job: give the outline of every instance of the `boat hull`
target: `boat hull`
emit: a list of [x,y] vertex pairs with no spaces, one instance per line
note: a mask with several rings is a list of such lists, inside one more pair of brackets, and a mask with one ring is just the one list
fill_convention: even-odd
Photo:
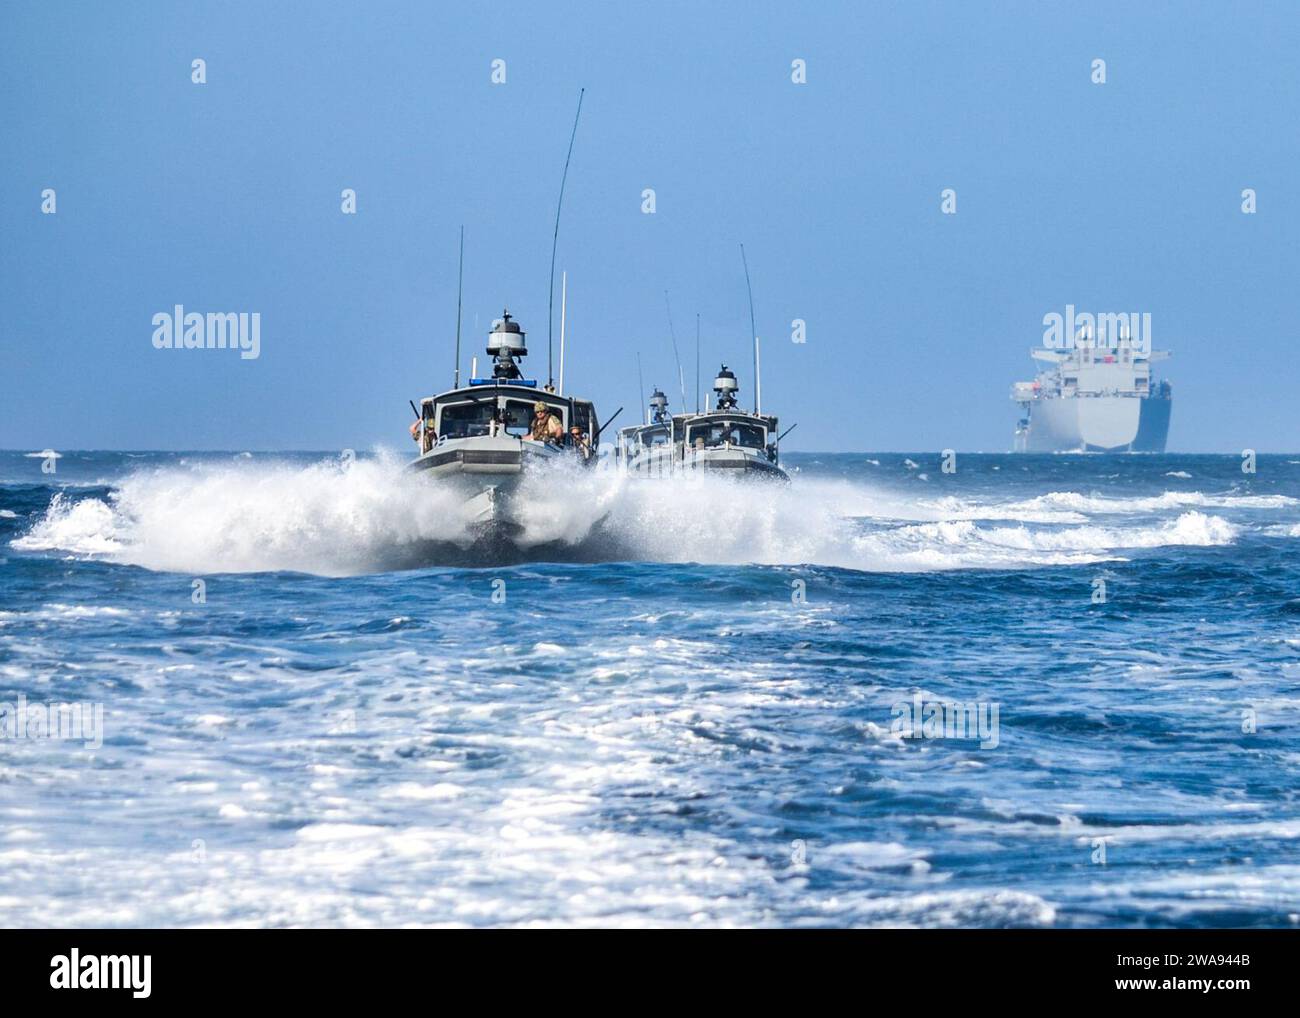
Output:
[[678,460],[667,447],[632,457],[625,466],[630,476],[653,478],[678,475],[704,474],[749,480],[756,479],[789,482],[789,476],[778,466],[772,463],[764,456],[739,449],[711,449],[689,452],[684,460]]
[[717,450],[694,454],[683,462],[682,469],[687,472],[700,471],[721,476],[730,476],[751,479],[772,480],[789,482],[789,477],[781,468],[762,457],[731,450]]
[[580,541],[567,536],[538,535],[536,521],[527,523],[525,498],[568,496],[573,472],[562,468],[553,472],[551,468],[578,459],[572,451],[509,437],[492,439],[485,436],[444,443],[406,465],[407,472],[420,478],[429,492],[452,493],[444,537],[424,540],[407,550],[407,567],[432,564],[472,568],[516,564],[534,561],[607,561],[627,557],[628,551],[605,528],[605,515],[598,515]]
[[1017,430],[1016,451],[1035,452],[1085,451],[1090,452],[1165,452],[1171,415],[1172,397],[1153,395],[1148,397],[1122,396],[1051,398],[1039,400],[1031,405],[1028,426]]
[[516,510],[516,492],[527,474],[552,462],[564,454],[554,447],[509,436],[493,437],[484,436],[443,442],[409,463],[407,470],[442,486],[449,487],[460,495],[459,508],[460,522],[471,543],[499,543],[512,541],[524,532]]

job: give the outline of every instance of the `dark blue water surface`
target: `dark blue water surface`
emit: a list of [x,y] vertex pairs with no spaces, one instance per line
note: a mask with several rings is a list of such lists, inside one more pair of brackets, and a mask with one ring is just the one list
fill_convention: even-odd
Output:
[[[7,925],[633,925],[1290,926],[1300,923],[1300,456],[1259,456],[1253,475],[1231,456],[960,456],[949,474],[936,454],[791,455],[792,485],[748,488],[721,481],[629,482],[611,470],[558,478],[531,493],[527,536],[549,561],[453,568],[430,549],[459,539],[444,494],[399,477],[386,456],[68,453],[56,460],[3,452],[0,466],[0,733],[0,923]],[[15,729],[19,698],[37,709],[61,702],[102,717],[102,739]],[[900,716],[917,704],[965,704],[988,722],[982,742],[960,727],[908,739]]]

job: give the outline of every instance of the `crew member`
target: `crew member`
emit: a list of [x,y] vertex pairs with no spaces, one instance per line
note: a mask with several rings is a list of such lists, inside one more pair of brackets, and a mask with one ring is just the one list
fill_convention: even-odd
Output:
[[533,441],[548,442],[559,444],[563,438],[563,429],[559,417],[553,413],[550,407],[544,401],[536,401],[534,408],[535,414],[532,423],[529,436]]
[[590,460],[592,453],[591,445],[586,435],[576,423],[570,429],[570,434],[573,445],[577,450],[584,461]]
[[436,440],[436,434],[433,429],[433,422],[431,418],[417,420],[411,425],[410,432],[412,439],[421,443],[421,453],[429,452]]

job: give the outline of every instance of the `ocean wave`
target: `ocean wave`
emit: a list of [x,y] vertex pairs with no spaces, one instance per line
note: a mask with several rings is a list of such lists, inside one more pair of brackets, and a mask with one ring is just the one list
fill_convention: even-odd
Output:
[[[810,886],[805,867],[790,866],[778,856],[765,858],[722,837],[579,830],[593,803],[589,796],[519,790],[495,800],[475,795],[467,811],[461,788],[402,784],[379,790],[378,807],[392,811],[414,807],[444,822],[382,824],[343,819],[312,823],[253,849],[233,840],[208,856],[205,840],[192,847],[180,837],[155,872],[132,867],[125,851],[98,847],[75,852],[46,843],[37,830],[0,848],[0,865],[20,878],[15,887],[48,886],[74,867],[121,874],[96,895],[61,895],[44,902],[44,920],[60,926],[134,925],[395,926],[406,924],[517,927],[809,926],[960,927],[1052,926],[1057,909],[1037,893],[993,887],[951,888],[921,867],[906,885],[880,886],[882,872],[916,853],[868,844],[811,847],[818,873],[830,886]],[[198,788],[188,790],[222,827],[263,825],[269,813],[262,784],[256,783],[248,809]],[[383,891],[358,895],[354,882],[363,878]]]
[[11,544],[18,550],[63,552],[165,571],[206,573],[286,570],[341,575],[381,569],[409,546],[427,540],[464,541],[467,527],[459,521],[453,493],[422,487],[386,459],[353,462],[345,471],[336,460],[306,466],[245,460],[225,465],[201,463],[134,473],[122,480],[106,498],[72,498],[65,492],[56,493],[42,519]]
[[[1296,502],[1280,496],[1207,496],[1189,492],[1129,499],[1058,492],[1007,504],[952,497],[918,499],[857,483],[803,478],[790,485],[739,485],[726,478],[688,477],[649,481],[629,478],[610,468],[587,471],[559,468],[561,474],[529,476],[516,500],[524,530],[520,543],[546,558],[562,547],[596,560],[792,565],[817,564],[870,572],[1081,564],[1112,558],[1126,549],[1229,544],[1238,532],[1230,522],[1196,509],[1176,518],[1120,528],[1089,524],[1089,513],[1137,512],[1210,505],[1272,507]],[[102,499],[57,492],[42,516],[11,545],[19,551],[62,553],[175,572],[200,573],[287,571],[342,576],[438,563],[438,548],[466,546],[472,538],[456,491],[403,473],[394,456],[341,465],[333,460],[308,465],[252,460],[164,467],[130,474]]]
[[1085,523],[1088,518],[1084,513],[1069,509],[1061,509],[1046,507],[1029,507],[1021,503],[981,503],[970,499],[950,496],[937,499],[917,501],[916,505],[918,510],[938,520],[1007,520],[1028,523]]
[[1190,511],[1173,520],[1141,527],[1116,528],[1086,525],[1057,529],[1031,529],[1023,525],[983,527],[970,519],[908,525],[862,539],[862,544],[873,546],[884,556],[892,556],[917,568],[1004,567],[1089,564],[1120,557],[1125,550],[1148,549],[1170,546],[1212,546],[1232,543],[1238,530],[1224,519]]
[[1011,504],[1008,509],[1022,511],[1065,510],[1092,515],[1146,513],[1190,508],[1243,509],[1281,509],[1300,505],[1300,500],[1283,495],[1241,495],[1167,491],[1157,496],[1141,496],[1131,497],[1088,495],[1067,491],[1055,491]]

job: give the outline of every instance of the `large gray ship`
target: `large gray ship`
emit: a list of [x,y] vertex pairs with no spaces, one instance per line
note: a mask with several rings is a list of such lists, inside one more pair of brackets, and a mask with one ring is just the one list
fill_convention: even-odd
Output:
[[1081,330],[1071,350],[1033,349],[1030,356],[1052,365],[1033,381],[1013,383],[1011,398],[1025,411],[1015,430],[1014,450],[1020,452],[1165,452],[1173,392],[1170,383],[1153,378],[1151,363],[1169,357],[1168,351],[1149,351],[1133,344],[1125,331],[1114,345],[1096,342],[1087,329]]

